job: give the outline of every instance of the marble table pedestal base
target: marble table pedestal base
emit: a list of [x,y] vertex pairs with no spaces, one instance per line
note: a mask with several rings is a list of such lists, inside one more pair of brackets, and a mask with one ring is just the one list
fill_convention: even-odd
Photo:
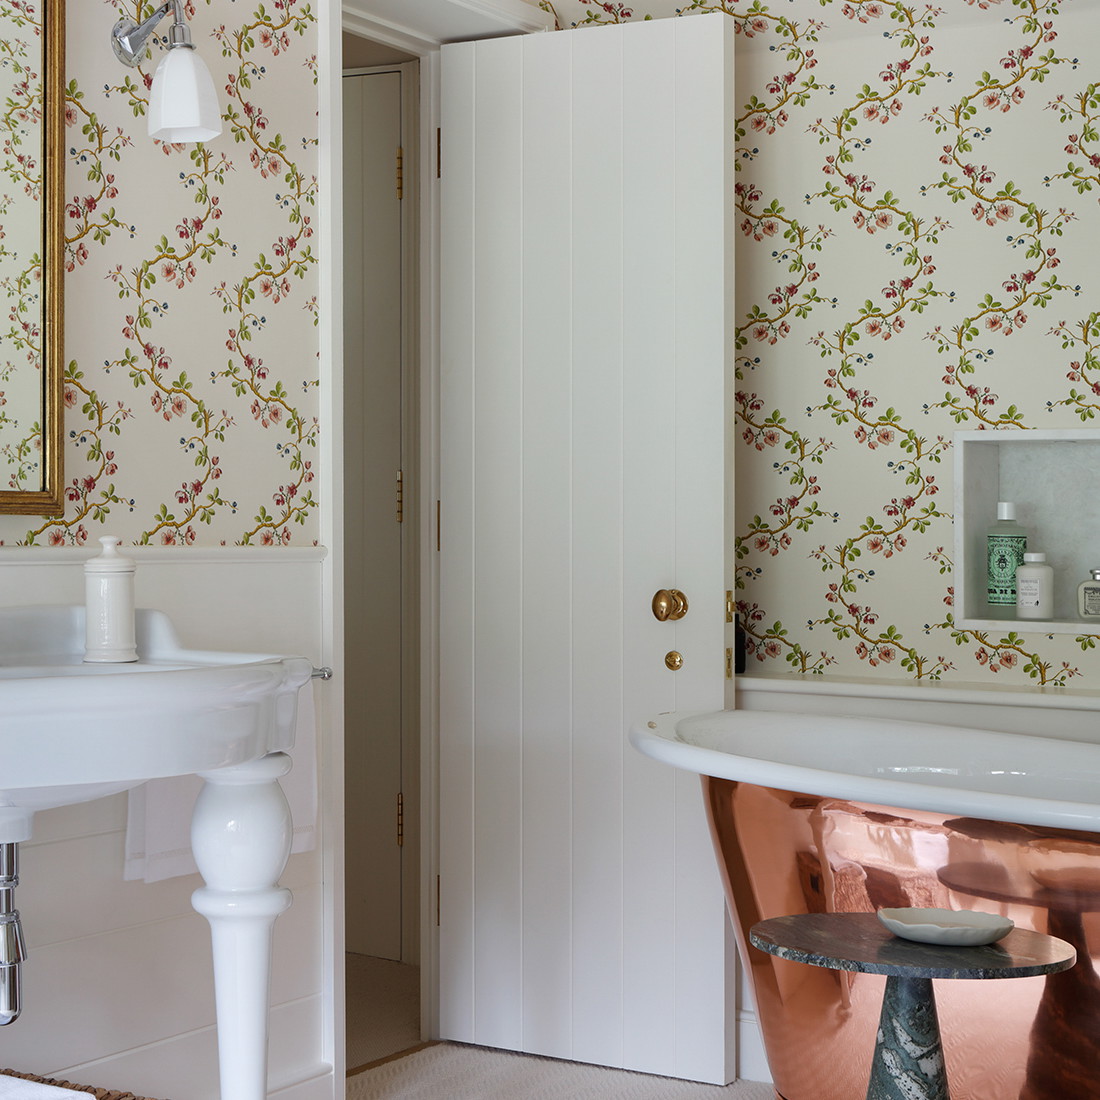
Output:
[[931,979],[891,975],[887,978],[866,1100],[950,1100],[936,1007]]
[[887,978],[866,1100],[950,1100],[932,979],[1001,979],[1045,975],[1066,970],[1076,962],[1076,948],[1063,940],[1016,927],[995,944],[967,947],[919,943],[894,937],[872,913],[804,913],[767,919],[751,927],[750,944],[779,958],[808,965],[861,973],[884,974]]

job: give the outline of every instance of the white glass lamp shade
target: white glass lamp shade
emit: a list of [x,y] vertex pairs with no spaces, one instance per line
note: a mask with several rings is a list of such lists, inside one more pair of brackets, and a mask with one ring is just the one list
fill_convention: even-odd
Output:
[[204,142],[217,137],[222,129],[219,104],[212,77],[206,65],[194,48],[176,47],[168,50],[156,69],[153,80],[148,107],[148,133],[150,137],[169,143]]

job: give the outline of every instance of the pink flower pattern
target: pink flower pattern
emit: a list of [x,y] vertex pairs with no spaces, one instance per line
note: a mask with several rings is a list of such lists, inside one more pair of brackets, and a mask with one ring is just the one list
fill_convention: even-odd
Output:
[[[65,145],[71,150],[65,199],[68,375],[63,395],[69,434],[65,515],[28,526],[26,519],[0,517],[0,543],[80,544],[105,527],[132,542],[167,546],[312,543],[319,535],[313,486],[318,438],[315,213],[316,189],[316,118],[298,105],[315,97],[316,7],[303,0],[239,6],[226,0],[187,3],[193,35],[220,87],[224,133],[205,147],[156,145],[142,133],[152,66],[144,66],[130,78],[108,53],[101,63],[82,55],[81,34],[70,34],[69,60],[75,74],[95,64],[95,80],[68,78]],[[17,1],[0,0],[0,14]]]
[[[963,679],[978,674],[1044,684],[1100,683],[1100,649],[1034,633],[978,635],[955,624],[951,570],[951,432],[960,427],[1010,431],[1087,423],[1100,413],[1100,293],[1091,267],[1061,261],[1100,229],[1100,148],[1095,76],[1073,58],[1085,17],[1070,5],[1034,0],[1024,14],[1002,0],[908,6],[892,0],[637,0],[541,0],[563,28],[723,11],[755,60],[734,108],[737,171],[731,201],[738,262],[736,375],[738,596],[754,661],[794,671]],[[25,520],[0,518],[3,540],[74,546],[109,524],[131,541],[180,545],[257,544],[274,548],[317,539],[317,452],[315,121],[299,104],[316,102],[317,27],[306,0],[280,0],[274,7],[212,0],[194,4],[195,33],[222,91],[226,134],[202,151],[150,146],[134,134],[148,89],[143,78],[126,87],[108,55],[67,102],[67,143],[73,150],[65,212],[72,368],[64,392],[70,435],[65,516],[27,532]],[[153,175],[163,181],[153,205],[140,198]]]

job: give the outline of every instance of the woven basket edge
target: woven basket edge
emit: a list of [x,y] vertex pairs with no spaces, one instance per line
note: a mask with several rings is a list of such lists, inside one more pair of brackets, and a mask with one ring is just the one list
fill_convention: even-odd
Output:
[[131,1093],[115,1091],[77,1084],[57,1079],[43,1077],[10,1069],[0,1069],[0,1074],[11,1077],[16,1077],[33,1082],[70,1090],[95,1096],[97,1100],[151,1100],[151,1098],[138,1097]]

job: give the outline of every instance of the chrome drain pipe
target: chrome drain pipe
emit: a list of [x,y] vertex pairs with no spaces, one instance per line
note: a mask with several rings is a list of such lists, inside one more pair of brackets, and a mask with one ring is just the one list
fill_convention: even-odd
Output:
[[18,881],[18,843],[0,843],[0,1027],[14,1022],[21,1012],[21,965],[27,956],[23,933],[18,911],[14,908],[14,896]]

